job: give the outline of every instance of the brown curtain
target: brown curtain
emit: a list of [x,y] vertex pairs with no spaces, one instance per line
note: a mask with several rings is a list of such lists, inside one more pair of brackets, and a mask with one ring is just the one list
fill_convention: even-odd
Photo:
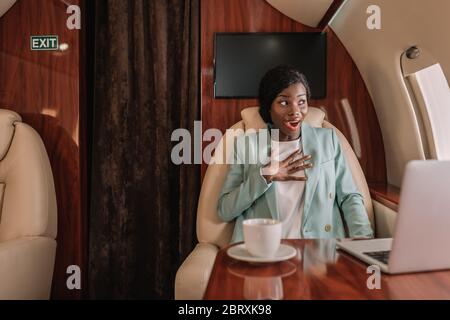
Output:
[[173,299],[174,278],[179,265],[192,249],[195,241],[195,218],[200,176],[199,167],[193,165],[177,166],[171,163],[171,132],[177,128],[187,128],[193,133],[194,121],[200,118],[198,74],[199,58],[199,0],[97,0],[95,11],[95,55],[92,160],[91,208],[89,226],[89,297],[95,299]]

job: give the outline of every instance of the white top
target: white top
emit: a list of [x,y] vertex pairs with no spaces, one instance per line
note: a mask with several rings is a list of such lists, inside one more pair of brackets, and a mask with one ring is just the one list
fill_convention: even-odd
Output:
[[[282,223],[282,237],[288,239],[295,239],[302,238],[301,229],[303,211],[305,182],[303,181],[274,181],[274,185],[276,193],[277,203],[277,207],[279,214],[279,218]],[[301,139],[283,142],[279,141],[271,141],[272,158],[278,156],[279,161],[286,159],[291,154],[298,149],[302,150]],[[304,177],[305,173],[303,169],[302,171],[297,172],[293,175]],[[303,150],[300,155],[295,158],[296,159],[303,157]]]

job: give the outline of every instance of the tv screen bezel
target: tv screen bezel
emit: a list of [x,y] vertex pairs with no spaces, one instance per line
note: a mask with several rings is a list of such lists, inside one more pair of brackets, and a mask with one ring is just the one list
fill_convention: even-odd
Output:
[[217,36],[220,35],[234,35],[232,36],[253,35],[261,36],[268,35],[294,35],[298,34],[305,35],[322,35],[325,39],[324,46],[325,44],[325,58],[323,79],[325,79],[324,90],[324,96],[316,96],[312,95],[311,99],[315,100],[319,100],[326,99],[328,94],[327,82],[328,64],[328,48],[327,33],[323,32],[214,32],[214,40],[213,47],[214,45],[213,68],[213,99],[257,99],[257,96],[218,96],[216,93],[216,80],[217,72],[216,74],[217,40]]

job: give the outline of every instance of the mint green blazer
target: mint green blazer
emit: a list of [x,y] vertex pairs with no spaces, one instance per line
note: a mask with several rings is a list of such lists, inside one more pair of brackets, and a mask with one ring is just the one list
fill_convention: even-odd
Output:
[[[373,237],[373,231],[364,206],[363,199],[353,180],[351,172],[348,167],[337,136],[334,130],[327,128],[313,128],[304,121],[301,128],[303,151],[305,155],[311,155],[313,167],[304,171],[308,178],[305,189],[304,207],[302,221],[300,238],[334,238],[357,237]],[[265,218],[278,219],[276,196],[276,183],[267,183],[260,173],[260,167],[269,162],[270,148],[270,135],[266,135],[266,141],[259,142],[260,135],[253,133],[237,136],[235,141],[234,164],[230,164],[229,171],[223,185],[218,203],[218,212],[221,219],[225,222],[235,221],[235,228],[232,236],[231,243],[243,241],[243,229],[242,224],[245,219],[256,218]],[[245,161],[237,161],[256,152],[261,156],[256,163],[251,164]]]

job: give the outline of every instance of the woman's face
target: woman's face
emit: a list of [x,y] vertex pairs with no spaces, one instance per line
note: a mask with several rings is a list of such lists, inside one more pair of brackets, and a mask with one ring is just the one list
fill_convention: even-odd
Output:
[[300,83],[296,83],[281,91],[271,104],[271,118],[275,128],[279,129],[279,140],[284,141],[297,139],[300,135],[301,125],[308,112],[307,94],[304,86]]

